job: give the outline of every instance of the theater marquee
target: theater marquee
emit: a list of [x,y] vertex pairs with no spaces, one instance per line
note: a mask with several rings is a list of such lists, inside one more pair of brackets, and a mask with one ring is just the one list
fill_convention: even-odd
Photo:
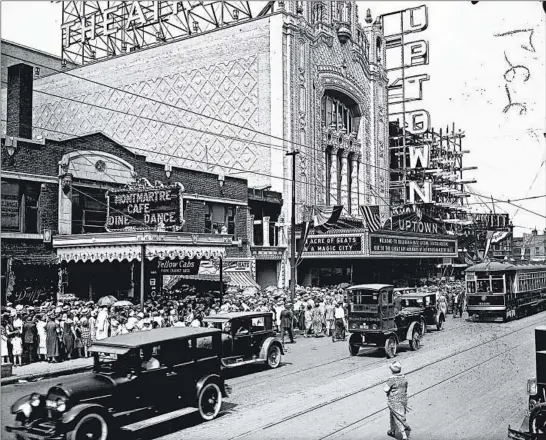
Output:
[[372,234],[370,237],[370,256],[399,257],[435,257],[439,258],[458,257],[457,243],[456,239],[442,238],[435,238],[411,236],[405,236],[397,234]]

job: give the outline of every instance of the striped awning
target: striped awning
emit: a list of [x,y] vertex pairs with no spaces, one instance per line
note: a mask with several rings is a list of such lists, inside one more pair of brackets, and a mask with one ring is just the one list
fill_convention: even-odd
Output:
[[228,283],[230,286],[243,288],[248,287],[252,287],[261,288],[252,277],[249,272],[239,272],[233,271],[235,272],[228,272],[228,276],[230,277],[230,281]]

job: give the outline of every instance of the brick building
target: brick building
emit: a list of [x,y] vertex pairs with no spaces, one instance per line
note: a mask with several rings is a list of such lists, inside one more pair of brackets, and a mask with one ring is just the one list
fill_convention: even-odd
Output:
[[[2,137],[2,291],[17,301],[38,299],[37,295],[47,296],[60,290],[80,296],[91,297],[113,294],[132,297],[139,282],[139,265],[141,244],[146,243],[146,259],[152,261],[165,255],[171,258],[205,258],[213,260],[223,257],[228,279],[235,285],[253,285],[256,271],[251,259],[249,235],[248,187],[245,179],[231,177],[155,163],[121,145],[100,132],[61,140],[32,140],[27,127],[32,126],[32,67],[20,63],[9,68],[7,136]],[[181,188],[182,222],[178,231],[172,232],[156,228],[145,228],[141,231],[107,231],[105,227],[107,215],[106,193],[138,182],[157,189],[177,185]],[[213,272],[209,279],[220,280]]]
[[529,234],[525,234],[521,237],[513,237],[513,257],[515,260],[538,261],[546,261],[546,229],[540,233],[535,229]]
[[204,34],[196,34],[180,40],[157,44],[95,62],[36,80],[33,107],[35,117],[33,133],[59,141],[99,131],[136,154],[145,155],[150,161],[224,175],[234,175],[248,179],[250,189],[272,191],[283,203],[278,210],[273,200],[271,214],[266,210],[253,213],[268,238],[281,237],[275,244],[262,238],[252,252],[275,263],[259,263],[267,273],[264,280],[286,286],[289,276],[287,269],[288,221],[291,215],[291,160],[284,154],[295,146],[299,149],[296,190],[296,217],[300,223],[304,205],[343,205],[345,214],[360,217],[359,204],[377,204],[382,206],[382,218],[387,218],[389,192],[388,185],[387,75],[385,69],[385,46],[381,26],[368,15],[365,26],[360,25],[356,2],[277,2],[275,11],[266,15],[225,25]]

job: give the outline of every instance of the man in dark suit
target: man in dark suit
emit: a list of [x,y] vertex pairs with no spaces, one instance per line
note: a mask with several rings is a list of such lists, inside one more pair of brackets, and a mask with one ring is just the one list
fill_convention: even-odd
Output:
[[290,343],[295,343],[293,335],[293,329],[292,331],[293,321],[294,317],[291,308],[292,307],[291,303],[287,303],[284,309],[280,312],[281,330],[281,339],[284,346],[284,338],[286,331],[290,338]]
[[25,324],[23,326],[23,332],[22,336],[23,342],[23,356],[22,360],[23,364],[35,362],[37,353],[37,349],[38,335],[36,323],[35,323],[31,314],[27,315]]

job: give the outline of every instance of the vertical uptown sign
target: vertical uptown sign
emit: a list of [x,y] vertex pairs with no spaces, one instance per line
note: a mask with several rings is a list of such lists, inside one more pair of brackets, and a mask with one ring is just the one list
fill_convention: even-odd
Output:
[[[405,141],[406,132],[416,135],[425,134],[431,127],[430,113],[424,109],[407,109],[405,104],[423,100],[423,84],[430,79],[429,75],[423,72],[408,75],[406,70],[428,65],[429,61],[429,51],[428,42],[423,40],[407,41],[406,37],[426,30],[428,26],[428,11],[426,5],[382,15],[382,23],[385,37],[387,70],[391,75],[388,90],[389,122],[398,122],[403,131],[403,139],[402,152],[405,169],[423,169],[429,167],[430,155],[430,148],[427,144],[406,146]],[[406,183],[406,203],[430,203],[432,199],[432,182],[411,180]]]

